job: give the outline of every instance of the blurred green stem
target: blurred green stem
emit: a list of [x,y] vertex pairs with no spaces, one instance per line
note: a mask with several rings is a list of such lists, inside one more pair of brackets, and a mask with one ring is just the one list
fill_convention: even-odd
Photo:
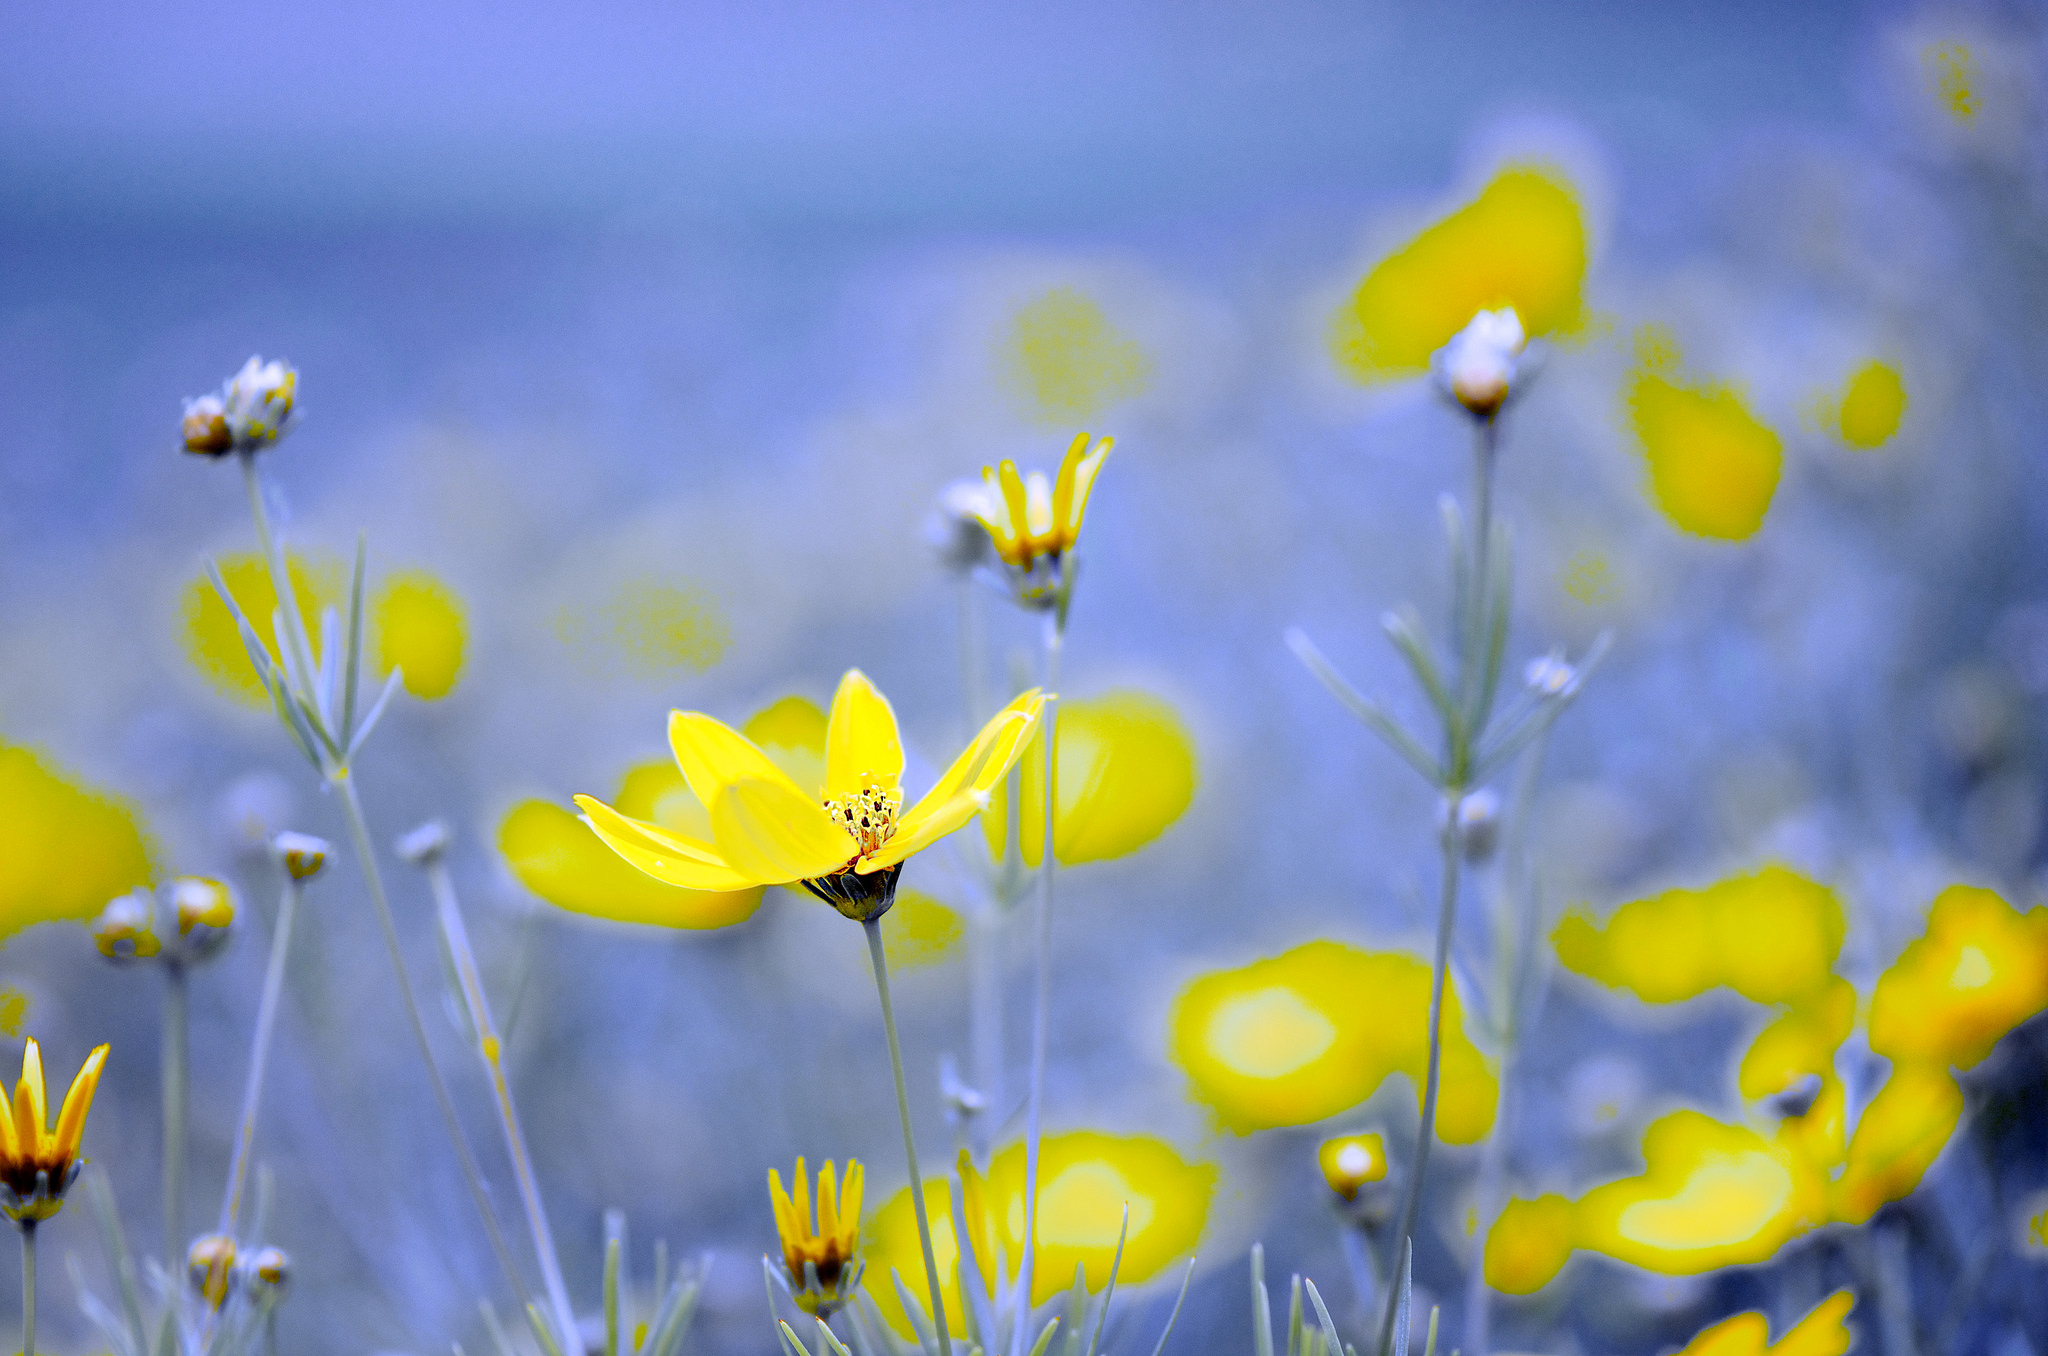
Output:
[[175,1272],[182,1266],[184,1237],[183,1216],[183,1184],[186,1154],[189,1095],[189,972],[182,961],[174,959],[164,965],[166,984],[163,1011],[162,1047],[163,1193],[165,1264]]
[[36,1236],[37,1220],[25,1219],[20,1222],[23,1264],[23,1356],[35,1356],[36,1344]]
[[1041,718],[1041,736],[1044,742],[1044,771],[1041,792],[1044,810],[1039,889],[1036,903],[1031,1061],[1027,1094],[1026,1155],[1022,1237],[1018,1273],[1018,1298],[1011,1344],[1012,1352],[1026,1352],[1035,1266],[1035,1227],[1042,1124],[1042,1104],[1049,1032],[1051,939],[1056,868],[1055,826],[1057,805],[1057,693],[1066,607],[1064,600],[1044,621],[1044,688],[1047,698]]
[[[256,452],[245,450],[239,454],[249,505],[283,621],[284,635],[277,637],[278,645],[291,644],[305,674],[315,673],[312,650],[298,605],[286,558],[271,528],[266,509]],[[251,619],[260,624],[264,618]]]
[[281,994],[293,925],[304,888],[300,880],[287,871],[257,1016],[255,1035],[220,1219],[219,1232],[232,1238],[236,1232],[241,1197],[266,1073],[270,1045]]
[[909,1182],[927,1281],[927,1290],[941,1356],[951,1356],[950,1336],[916,1152],[897,1026],[891,998],[879,915],[863,922],[885,1027],[908,1170]]

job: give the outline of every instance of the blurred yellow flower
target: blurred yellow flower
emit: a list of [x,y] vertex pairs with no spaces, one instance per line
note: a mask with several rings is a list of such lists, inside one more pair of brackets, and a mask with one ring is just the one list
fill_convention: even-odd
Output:
[[1575,1246],[1575,1203],[1555,1194],[1529,1199],[1511,1199],[1500,1213],[1484,1241],[1483,1266],[1486,1285],[1504,1294],[1521,1295],[1532,1293],[1548,1283],[1564,1265]]
[[1746,539],[1760,528],[1777,487],[1782,467],[1782,444],[1777,434],[1755,417],[1735,390],[1720,384],[1684,385],[1674,379],[1675,351],[1667,335],[1653,329],[1638,338],[1639,365],[1624,382],[1631,425],[1646,457],[1653,500],[1679,530],[1698,535],[1731,540]]
[[155,873],[150,844],[135,810],[120,800],[67,779],[28,748],[0,743],[0,940],[42,921],[93,919],[110,900],[150,883]]
[[1956,41],[1946,41],[1930,46],[1926,51],[1926,60],[1938,99],[1946,110],[1959,121],[1968,122],[1974,120],[1980,108],[1979,73],[1974,54],[1966,44]]
[[1909,946],[1875,986],[1869,1018],[1870,1048],[1896,1062],[1923,1062],[1939,1067],[1973,1068],[2009,1030],[2048,1005],[2048,907],[2018,913],[1990,890],[1959,885],[1944,890],[1932,904],[1925,934]]
[[12,1099],[11,1114],[0,1115],[0,1212],[17,1221],[39,1221],[57,1213],[82,1164],[78,1154],[84,1124],[110,1047],[102,1043],[89,1054],[64,1099],[54,1130],[49,1127],[43,1066],[38,1043],[31,1037],[24,1047],[22,1074]]
[[1913,1064],[1896,1064],[1886,1082],[1860,1116],[1839,1178],[1829,1185],[1832,1217],[1857,1225],[1868,1219],[1881,1205],[1909,1196],[1956,1130],[1964,1108],[1962,1092],[1947,1069]]
[[1117,330],[1094,300],[1070,286],[1051,289],[1016,311],[999,351],[1004,381],[1035,423],[1056,424],[1091,418],[1112,402],[1143,392],[1151,377],[1153,364],[1140,345]]
[[1582,551],[1574,554],[1565,564],[1560,581],[1565,593],[1579,603],[1591,607],[1612,603],[1619,598],[1620,592],[1612,565],[1606,556],[1598,552]]
[[697,890],[734,891],[754,886],[799,884],[849,917],[866,922],[888,910],[904,859],[962,826],[987,803],[989,789],[1006,774],[1036,726],[1045,698],[1037,689],[1025,693],[993,717],[926,796],[906,812],[899,782],[905,760],[894,714],[886,699],[859,670],[849,670],[838,687],[829,714],[823,780],[802,787],[746,736],[701,713],[673,711],[669,726],[671,749],[694,797],[709,810],[710,835],[695,835],[627,814],[588,795],[575,798],[597,836],[633,866],[669,884]]
[[[1320,1121],[1362,1102],[1393,1072],[1408,1074],[1420,1102],[1425,1073],[1431,971],[1423,961],[1405,954],[1368,952],[1322,939],[1245,966],[1199,976],[1178,994],[1172,1016],[1172,1057],[1190,1077],[1195,1097],[1212,1108],[1223,1125],[1238,1133]],[[1498,1090],[1496,1074],[1464,1033],[1454,984],[1446,989],[1437,1132],[1443,1142],[1463,1145],[1481,1140],[1493,1126]]]
[[1093,438],[1084,431],[1076,435],[1062,461],[1056,479],[1050,480],[1040,470],[1021,475],[1014,460],[1004,459],[995,467],[984,467],[982,489],[974,504],[975,514],[989,534],[996,553],[1006,564],[1028,571],[1039,558],[1057,558],[1074,547],[1083,523],[1093,483],[1115,442],[1112,437]]
[[1870,360],[1851,373],[1839,394],[1824,401],[1824,422],[1845,444],[1862,449],[1874,448],[1889,440],[1898,431],[1908,403],[1906,390],[1898,370],[1878,360]]
[[640,680],[660,680],[681,672],[703,672],[721,661],[731,642],[731,623],[723,606],[709,590],[692,581],[646,576],[626,579],[601,598],[563,606],[555,615],[552,626],[558,639],[593,673],[609,674],[619,670]]
[[1761,1003],[1797,1003],[1829,987],[1846,928],[1841,904],[1829,888],[1774,863],[1754,873],[1729,877],[1702,890],[1675,889],[1621,906],[1601,929],[1581,915],[1567,915],[1553,937],[1563,967],[1612,987],[1629,989],[1649,1003],[1681,1002],[1721,985]]
[[1364,1133],[1333,1138],[1323,1142],[1318,1151],[1318,1164],[1331,1190],[1347,1201],[1354,1201],[1363,1185],[1385,1179],[1387,1166],[1383,1137],[1376,1133]]
[[[1041,1304],[1070,1288],[1078,1264],[1090,1289],[1100,1291],[1108,1280],[1126,1205],[1130,1216],[1118,1284],[1142,1284],[1196,1247],[1205,1227],[1218,1173],[1212,1164],[1186,1161],[1164,1140],[1077,1130],[1042,1139],[1032,1303]],[[1021,1141],[994,1154],[985,1178],[961,1155],[962,1210],[983,1285],[993,1285],[998,1257],[1007,1263],[1007,1278],[1015,1280],[1022,1248],[1025,1151]],[[884,1204],[868,1225],[869,1293],[897,1333],[909,1337],[912,1331],[887,1275],[894,1269],[914,1296],[926,1295],[924,1267],[907,1187]],[[936,1264],[945,1282],[941,1295],[957,1332],[961,1318],[959,1251],[944,1181],[927,1181],[925,1189]]]
[[[1059,793],[1055,831],[1058,861],[1065,866],[1126,856],[1151,842],[1175,822],[1191,803],[1198,781],[1197,759],[1191,735],[1173,707],[1162,699],[1135,689],[1115,689],[1090,698],[1064,699],[1057,723]],[[1020,846],[1023,863],[1034,868],[1042,858],[1044,833],[1044,755],[1041,729],[1019,762]],[[1002,858],[1007,842],[1007,783],[992,786],[990,805],[981,822],[993,858]]]
[[1428,370],[1431,358],[1481,311],[1512,307],[1528,336],[1571,332],[1581,325],[1588,242],[1577,192],[1561,172],[1550,166],[1514,165],[1499,172],[1473,201],[1430,226],[1375,266],[1354,290],[1333,321],[1329,343],[1338,366],[1355,381],[1370,382],[1415,375]]
[[798,1157],[793,1174],[794,1195],[784,1190],[776,1170],[769,1170],[771,1202],[792,1297],[804,1312],[823,1319],[851,1301],[863,1270],[857,1261],[864,1173],[858,1160],[849,1160],[841,1189],[833,1162],[828,1161],[818,1173],[815,1218],[805,1159]]
[[1854,1303],[1854,1294],[1845,1290],[1828,1297],[1791,1328],[1774,1344],[1768,1341],[1768,1323],[1763,1313],[1754,1311],[1740,1313],[1700,1331],[1678,1356],[1844,1356],[1852,1340],[1844,1322]]
[[463,602],[457,594],[435,575],[424,570],[409,570],[386,578],[370,605],[374,666],[381,677],[399,668],[406,691],[423,700],[437,700],[448,695],[456,685],[464,662],[466,633]]
[[1853,987],[1838,977],[1831,977],[1817,993],[1801,996],[1799,1003],[1764,1027],[1744,1056],[1738,1071],[1738,1087],[1744,1097],[1754,1099],[1773,1096],[1809,1074],[1832,1078],[1834,1053],[1849,1036],[1856,1016],[1857,1000]]
[[24,991],[11,987],[0,988],[0,1035],[18,1038],[29,1014],[30,1005],[28,996]]
[[[203,571],[182,589],[179,612],[182,643],[189,659],[211,686],[239,703],[266,707],[270,701],[233,617]],[[236,553],[217,558],[215,563],[226,586],[274,662],[281,662],[272,623],[280,605],[262,555],[254,553]],[[291,552],[286,565],[302,619],[319,659],[320,614],[324,607],[340,605],[344,591],[344,568],[336,557]]]
[[890,966],[901,969],[935,965],[955,953],[964,935],[964,923],[959,914],[938,900],[920,892],[905,890],[898,893],[895,905],[885,917],[883,928],[885,956]]

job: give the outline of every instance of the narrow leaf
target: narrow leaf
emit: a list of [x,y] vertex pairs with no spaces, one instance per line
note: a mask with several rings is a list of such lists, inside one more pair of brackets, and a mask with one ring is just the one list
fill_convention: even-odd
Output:
[[1153,1351],[1151,1356],[1163,1356],[1169,1339],[1173,1331],[1185,1300],[1195,1266],[1195,1259],[1191,1257],[1183,1275],[1183,1281],[1166,1324]]
[[1379,706],[1344,679],[1300,628],[1290,628],[1286,634],[1286,641],[1299,660],[1354,716],[1380,736],[1384,742],[1433,785],[1442,785],[1444,775],[1437,761],[1416,741],[1387,716]]

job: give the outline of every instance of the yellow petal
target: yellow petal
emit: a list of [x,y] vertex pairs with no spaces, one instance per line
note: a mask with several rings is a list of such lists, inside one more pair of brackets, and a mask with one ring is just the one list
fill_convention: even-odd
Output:
[[859,860],[856,869],[859,874],[867,874],[892,866],[963,826],[987,804],[987,793],[969,789],[957,793],[943,802],[935,803],[929,795],[916,806],[918,817],[908,829],[900,829],[875,852]]
[[862,1202],[864,1179],[864,1167],[858,1160],[850,1160],[841,1192],[840,1215],[850,1233],[857,1231]]
[[1105,437],[1096,442],[1093,450],[1082,455],[1090,436],[1084,432],[1077,436],[1062,465],[1054,495],[1054,521],[1066,545],[1072,545],[1081,527],[1092,485],[1114,443],[1113,438]]
[[54,1137],[58,1151],[68,1157],[76,1155],[82,1135],[83,1126],[92,1101],[109,1048],[105,1043],[91,1052],[74,1081],[61,1108]]
[[827,733],[825,798],[832,799],[855,793],[872,784],[893,790],[900,781],[904,760],[896,719],[886,698],[859,669],[851,669],[843,676],[832,702]]
[[986,793],[1007,774],[1036,729],[1047,698],[1040,689],[1030,689],[993,716],[926,795],[899,819],[896,837],[916,833],[926,817],[951,804],[960,794],[972,792]]
[[800,1156],[797,1160],[793,1176],[793,1210],[801,1233],[808,1236],[811,1232],[812,1216],[807,1165],[805,1159]]
[[[500,825],[497,846],[520,884],[554,906],[570,912],[616,922],[696,930],[727,926],[753,915],[763,893],[757,884],[717,891],[680,887],[647,874],[615,852],[573,811],[545,800],[531,799],[514,806]],[[676,782],[676,798],[696,806],[671,761],[659,764]],[[705,832],[708,837],[708,813],[704,813]]]
[[577,796],[576,801],[591,829],[607,847],[644,873],[672,885],[694,890],[730,891],[764,883],[751,877],[702,844],[695,843],[643,821],[628,819],[590,796]]
[[818,1175],[816,1214],[816,1234],[822,1239],[829,1239],[836,1235],[838,1228],[838,1216],[835,1179],[836,1165],[829,1159]]
[[768,1173],[772,1207],[779,1235],[785,1240],[797,1236],[794,1207],[780,1180],[778,1171],[771,1168]]
[[709,806],[719,851],[734,868],[761,884],[783,884],[831,873],[852,861],[858,851],[852,838],[829,817],[818,801],[802,794],[778,773],[774,780],[745,777],[726,787]]
[[27,1114],[33,1126],[33,1134],[18,1128],[25,1148],[33,1144],[39,1153],[47,1144],[49,1136],[45,1076],[38,1043],[32,1037],[25,1044],[22,1079],[17,1090],[17,1122],[22,1118],[22,1097],[26,1096]]
[[671,749],[693,793],[708,808],[727,785],[748,778],[780,783],[794,794],[801,794],[793,782],[751,741],[717,720],[697,712],[672,711],[669,724]]

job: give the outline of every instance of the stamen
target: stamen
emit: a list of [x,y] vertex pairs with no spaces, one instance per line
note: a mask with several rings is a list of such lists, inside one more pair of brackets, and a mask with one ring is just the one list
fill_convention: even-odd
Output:
[[860,857],[877,850],[893,836],[902,801],[901,790],[888,790],[871,785],[854,792],[823,802],[828,815],[855,839]]

